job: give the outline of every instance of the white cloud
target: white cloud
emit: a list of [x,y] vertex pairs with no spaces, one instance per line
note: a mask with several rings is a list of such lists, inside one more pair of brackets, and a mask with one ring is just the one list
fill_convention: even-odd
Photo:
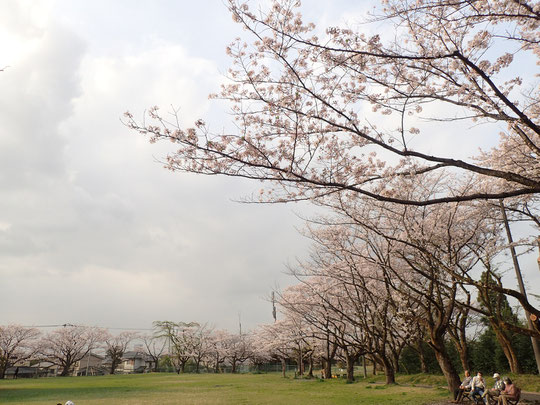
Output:
[[70,24],[58,2],[53,9],[48,4],[36,22],[18,7],[4,7],[3,18],[23,21],[11,28],[12,39],[20,42],[11,65],[0,77],[4,81],[0,115],[3,123],[0,134],[0,252],[1,302],[18,302],[9,313],[3,313],[0,323],[46,324],[81,323],[110,326],[149,327],[152,321],[162,319],[208,321],[222,327],[235,327],[239,310],[246,326],[269,320],[270,312],[261,298],[281,279],[284,261],[300,253],[305,243],[290,224],[299,222],[286,207],[246,206],[229,201],[250,192],[253,185],[238,181],[169,173],[153,157],[162,157],[168,146],[152,145],[120,124],[121,115],[127,108],[136,114],[153,105],[179,106],[182,120],[187,124],[206,114],[216,117],[206,95],[217,89],[221,76],[218,65],[191,48],[155,35],[146,36],[143,44],[114,42],[109,52],[102,52],[95,39],[88,35],[96,29],[95,23]]

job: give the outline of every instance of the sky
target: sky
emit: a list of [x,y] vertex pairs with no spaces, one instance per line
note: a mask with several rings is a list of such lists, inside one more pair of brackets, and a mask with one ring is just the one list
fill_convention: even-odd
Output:
[[[309,243],[296,231],[303,226],[297,215],[311,211],[307,205],[247,205],[236,202],[261,188],[259,183],[170,172],[158,162],[169,150],[167,145],[153,145],[121,124],[123,114],[127,109],[137,117],[153,105],[178,107],[183,124],[190,124],[199,118],[218,123],[229,120],[224,104],[208,100],[207,94],[217,91],[230,62],[224,48],[243,31],[232,20],[222,0],[188,1],[146,0],[86,1],[5,0],[0,3],[0,83],[0,307],[0,324],[51,325],[68,323],[143,330],[151,328],[153,321],[162,320],[207,322],[215,327],[237,330],[239,321],[246,330],[272,320],[268,297],[273,289],[296,282],[285,274],[287,264],[305,256]],[[310,0],[302,8],[308,19],[325,26],[352,20],[368,11],[370,2]],[[530,256],[525,267],[537,266]]]
[[[221,0],[194,1],[32,1],[8,0],[0,2],[0,69],[1,92],[0,99],[0,308],[0,324],[51,325],[67,323],[126,328],[150,329],[154,320],[207,322],[217,327],[237,330],[240,320],[246,329],[271,320],[271,304],[266,300],[274,288],[295,282],[285,274],[287,264],[302,256],[309,244],[296,230],[303,225],[296,214],[306,208],[295,205],[248,205],[235,202],[260,189],[259,183],[168,172],[158,161],[168,152],[167,145],[153,145],[121,124],[123,113],[129,109],[136,117],[153,105],[179,107],[182,121],[189,124],[202,117],[218,122],[228,119],[226,108],[208,100],[207,94],[217,91],[230,62],[225,53],[226,46],[242,33]],[[339,19],[342,1],[329,6],[323,1],[313,1],[320,18]]]

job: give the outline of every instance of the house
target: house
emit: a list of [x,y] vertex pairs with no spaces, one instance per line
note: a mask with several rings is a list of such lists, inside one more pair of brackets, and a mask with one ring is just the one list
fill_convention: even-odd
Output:
[[[118,367],[117,366],[116,372],[121,374],[144,373],[150,372],[154,366],[154,362],[150,356],[145,353],[141,351],[128,351],[123,354],[122,360]],[[106,359],[105,364],[110,366],[111,362],[110,359]]]
[[99,355],[94,353],[89,353],[80,360],[81,361],[76,362],[73,368],[71,375],[76,376],[105,375],[105,370],[104,363],[105,357]]
[[45,361],[40,362],[30,361],[24,361],[26,362],[19,363],[7,368],[5,374],[5,378],[14,378],[47,377],[56,376],[58,371],[58,367],[52,363]]
[[50,376],[54,376],[54,371],[49,369],[32,366],[13,366],[6,369],[5,376],[6,379],[9,378],[13,379],[18,378],[29,378]]

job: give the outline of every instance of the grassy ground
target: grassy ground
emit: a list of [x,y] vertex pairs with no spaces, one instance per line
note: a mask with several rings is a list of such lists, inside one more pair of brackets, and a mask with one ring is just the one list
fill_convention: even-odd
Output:
[[223,374],[190,374],[182,375],[160,374],[107,376],[99,377],[77,377],[7,380],[0,380],[0,404],[12,404],[53,405],[71,400],[77,405],[118,404],[126,405],[149,404],[187,404],[191,405],[228,404],[275,404],[288,403],[312,405],[323,404],[424,404],[448,397],[447,390],[429,388],[377,385],[362,381],[352,384],[346,384],[344,380],[326,380],[284,379],[278,374],[243,374],[239,375]]
[[[398,384],[407,385],[428,385],[436,387],[447,387],[446,379],[442,375],[422,374],[413,374],[411,375],[399,375],[395,378]],[[510,374],[504,374],[504,376],[508,375],[512,380],[517,385],[524,391],[533,392],[540,392],[540,375],[520,374],[521,375]],[[384,382],[384,375],[371,376],[367,379],[368,381],[379,382]],[[494,385],[492,374],[484,376],[488,387],[490,387]]]

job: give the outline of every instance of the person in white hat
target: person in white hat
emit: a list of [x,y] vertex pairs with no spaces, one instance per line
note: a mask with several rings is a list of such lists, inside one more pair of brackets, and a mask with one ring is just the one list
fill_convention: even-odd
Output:
[[496,402],[497,398],[504,389],[505,388],[505,384],[501,377],[499,373],[494,373],[493,378],[495,380],[494,387],[490,389],[485,391],[484,395],[482,397],[485,403],[489,405]]
[[69,400],[64,404],[67,405],[75,405],[74,402],[73,402],[70,400]]

